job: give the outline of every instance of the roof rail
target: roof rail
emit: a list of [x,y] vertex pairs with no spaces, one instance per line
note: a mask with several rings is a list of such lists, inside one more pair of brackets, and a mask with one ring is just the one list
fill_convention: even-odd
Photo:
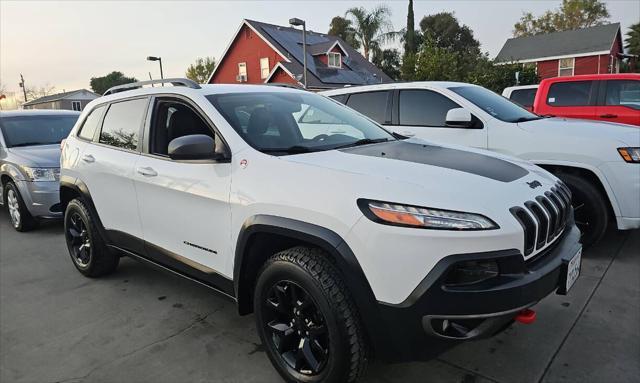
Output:
[[201,86],[195,82],[189,79],[185,78],[171,78],[167,79],[150,80],[130,83],[129,83],[112,87],[107,90],[103,95],[104,96],[128,90],[141,88],[143,86],[148,85],[170,83],[174,86],[184,86],[193,89],[201,89]]
[[303,87],[288,83],[265,83],[264,85],[279,87],[282,87],[295,89],[304,90],[304,88]]

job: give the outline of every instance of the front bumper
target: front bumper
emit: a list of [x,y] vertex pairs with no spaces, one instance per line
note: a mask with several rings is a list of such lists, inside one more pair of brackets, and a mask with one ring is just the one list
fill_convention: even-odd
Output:
[[32,216],[42,218],[58,218],[62,216],[62,212],[60,206],[59,182],[55,181],[18,181],[16,185],[25,204]]
[[[386,334],[388,347],[381,358],[393,360],[408,360],[424,357],[432,357],[463,341],[491,336],[509,326],[520,311],[533,305],[554,291],[562,293],[566,264],[581,248],[579,231],[571,221],[560,237],[544,252],[526,261],[518,250],[509,250],[471,254],[452,255],[442,259],[404,302],[396,305],[378,303],[382,324],[393,330]],[[487,281],[463,287],[445,287],[445,279],[454,264],[460,261],[493,259],[499,264],[500,275]]]

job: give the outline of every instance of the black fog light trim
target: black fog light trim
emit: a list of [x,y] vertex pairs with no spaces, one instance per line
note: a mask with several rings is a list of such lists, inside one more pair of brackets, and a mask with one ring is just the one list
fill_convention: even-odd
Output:
[[465,286],[482,282],[495,277],[499,276],[499,268],[497,262],[494,260],[471,260],[458,263],[452,266],[445,279],[444,286],[451,287]]

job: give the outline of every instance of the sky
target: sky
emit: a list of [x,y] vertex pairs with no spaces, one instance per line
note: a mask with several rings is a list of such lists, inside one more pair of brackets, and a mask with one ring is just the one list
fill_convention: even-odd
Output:
[[[59,92],[89,87],[89,78],[104,75],[116,69],[141,80],[148,79],[150,71],[154,78],[159,77],[158,63],[144,60],[149,55],[162,56],[165,77],[183,77],[186,69],[197,57],[210,56],[217,58],[221,56],[244,18],[285,25],[291,16],[306,20],[308,29],[325,33],[333,16],[344,14],[348,8],[362,6],[369,8],[385,2],[392,11],[391,20],[396,31],[405,26],[408,0],[388,1],[347,1],[343,0],[305,1],[281,1],[275,0],[253,1],[16,1],[0,0],[0,82],[6,91],[20,92],[18,85],[21,72],[24,76],[27,87],[53,87]],[[416,26],[424,15],[445,11],[454,12],[460,22],[469,26],[484,49],[494,58],[508,37],[512,36],[513,25],[526,10],[537,14],[559,7],[561,0],[513,1],[458,0],[440,1],[414,0],[414,9]],[[640,21],[640,0],[615,0],[605,2],[610,12],[612,22],[621,22],[623,35],[630,25]]]

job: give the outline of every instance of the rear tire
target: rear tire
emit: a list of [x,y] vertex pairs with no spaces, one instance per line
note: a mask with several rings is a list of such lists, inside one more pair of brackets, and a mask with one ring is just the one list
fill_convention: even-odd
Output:
[[582,177],[571,174],[562,173],[557,175],[569,188],[572,193],[572,203],[574,210],[576,224],[581,232],[581,241],[584,247],[588,247],[595,244],[602,239],[607,229],[609,223],[610,217],[609,209],[604,196],[597,186]]
[[29,231],[37,226],[37,222],[28,210],[16,185],[12,181],[8,181],[4,186],[3,194],[4,198],[3,203],[7,208],[12,225],[16,231],[23,232]]
[[69,202],[65,211],[64,226],[65,238],[69,252],[74,265],[83,275],[93,278],[107,275],[115,271],[119,262],[119,256],[107,246],[97,229],[93,216],[82,200],[76,198]]
[[353,382],[364,373],[368,354],[364,331],[352,298],[335,266],[327,258],[327,254],[316,248],[296,247],[276,254],[267,261],[260,272],[257,280],[254,297],[254,308],[259,335],[275,368],[287,382]]

